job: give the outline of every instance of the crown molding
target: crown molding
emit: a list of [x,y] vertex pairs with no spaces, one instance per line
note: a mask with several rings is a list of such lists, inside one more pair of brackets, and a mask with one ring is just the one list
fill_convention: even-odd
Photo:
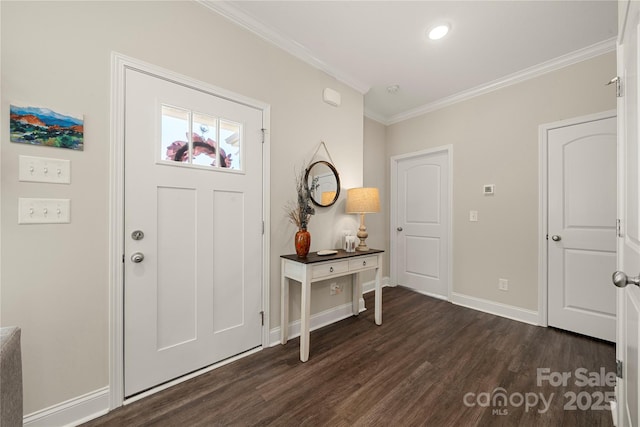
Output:
[[384,116],[371,110],[371,109],[365,107],[364,110],[364,116],[381,124],[386,125],[384,126],[389,125],[389,119]]
[[[595,57],[616,50],[616,38],[614,37],[517,72],[476,87],[391,116],[385,116],[365,107],[364,116],[387,126],[420,116],[481,95],[538,77],[548,73]],[[371,89],[369,85],[330,66],[315,56],[305,47],[280,34],[244,12],[228,1],[214,0],[194,0],[198,3],[267,41],[306,63],[326,73],[364,95]]]
[[507,76],[462,92],[441,99],[390,117],[386,118],[383,124],[389,125],[401,122],[478,96],[500,89],[538,77],[548,73],[616,50],[616,38],[614,37],[542,63],[525,69]]
[[253,33],[297,58],[326,73],[364,95],[370,89],[369,85],[330,66],[323,61],[313,55],[306,47],[287,38],[271,28],[261,23],[232,4],[226,1],[210,0],[196,0],[196,2],[219,14],[230,21]]

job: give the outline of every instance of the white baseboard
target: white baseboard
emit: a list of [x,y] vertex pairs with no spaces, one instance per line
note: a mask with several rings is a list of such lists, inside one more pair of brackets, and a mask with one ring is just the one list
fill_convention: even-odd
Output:
[[400,285],[394,285],[396,286],[400,286],[400,287],[411,291],[415,293],[417,293],[428,296],[432,298],[448,301],[450,300],[444,295],[432,293],[420,290],[415,289],[408,287]]
[[496,302],[453,292],[451,302],[458,305],[484,312],[522,322],[534,325],[539,326],[539,315],[538,311],[534,311]]
[[[351,302],[322,311],[311,316],[310,321],[310,330],[312,331],[344,319],[353,315]],[[289,339],[295,338],[300,335],[300,319],[289,323]],[[281,329],[279,326],[270,330],[270,347],[280,344],[280,334]],[[363,293],[373,291],[375,287],[375,281],[363,283]],[[365,311],[364,299],[360,298],[359,312]],[[382,287],[388,286],[389,277],[382,278]]]
[[24,416],[23,421],[25,427],[36,427],[75,426],[103,415],[109,411],[109,387],[105,387],[86,394]]
[[[363,290],[363,294],[366,293],[370,292],[375,290],[375,282],[374,280],[363,283],[362,286]],[[395,286],[390,284],[390,278],[388,277],[383,277],[381,281],[381,285],[382,287],[386,287]]]

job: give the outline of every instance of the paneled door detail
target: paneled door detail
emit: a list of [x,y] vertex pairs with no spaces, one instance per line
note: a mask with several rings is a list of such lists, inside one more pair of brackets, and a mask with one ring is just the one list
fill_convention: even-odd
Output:
[[617,290],[618,313],[616,335],[616,356],[621,367],[616,389],[617,409],[617,427],[634,427],[640,425],[640,359],[639,355],[640,339],[640,262],[640,186],[639,179],[640,159],[639,104],[640,76],[638,72],[640,25],[640,1],[618,1],[619,23],[618,27],[620,32],[617,49],[618,57],[618,76],[621,81],[622,96],[618,98],[619,141],[618,148],[618,163],[620,168],[618,186],[619,213],[622,224],[620,235],[618,239],[618,269],[628,277],[617,274],[618,278],[627,280],[617,281],[617,286],[624,286]]
[[396,187],[396,230],[392,230],[396,239],[396,255],[395,262],[397,273],[397,284],[411,288],[419,292],[444,299],[448,298],[449,274],[448,258],[449,250],[449,165],[448,152],[437,152],[401,159],[397,162]]
[[262,275],[262,111],[200,90],[127,68],[125,78],[125,221],[124,296],[125,396],[130,396],[261,345]]
[[616,296],[610,278],[616,264],[616,118],[612,117],[552,129],[548,131],[548,302],[548,325],[611,341],[615,339]]

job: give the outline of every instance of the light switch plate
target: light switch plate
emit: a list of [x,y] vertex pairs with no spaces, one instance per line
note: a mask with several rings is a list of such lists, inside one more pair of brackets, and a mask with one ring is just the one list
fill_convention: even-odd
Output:
[[26,182],[39,182],[63,184],[70,184],[71,180],[70,173],[70,160],[48,158],[19,155],[19,181]]
[[470,211],[469,212],[469,221],[472,222],[477,222],[478,220],[478,211],[472,210]]
[[19,198],[18,209],[18,224],[39,224],[70,223],[70,199],[47,199],[25,198]]

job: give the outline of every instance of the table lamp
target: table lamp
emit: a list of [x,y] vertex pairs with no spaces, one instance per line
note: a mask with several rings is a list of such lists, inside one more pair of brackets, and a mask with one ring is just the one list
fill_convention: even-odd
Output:
[[377,188],[354,188],[347,191],[346,213],[360,213],[360,227],[357,236],[360,240],[360,244],[356,247],[356,251],[366,251],[370,249],[366,245],[365,241],[368,236],[364,220],[365,213],[376,213],[380,211],[379,192]]

